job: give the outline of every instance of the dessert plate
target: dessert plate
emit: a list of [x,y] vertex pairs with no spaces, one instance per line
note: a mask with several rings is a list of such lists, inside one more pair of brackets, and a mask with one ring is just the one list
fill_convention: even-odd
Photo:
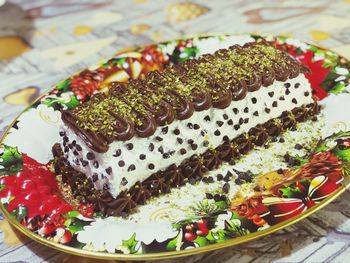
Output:
[[220,34],[192,37],[127,49],[118,53],[104,64],[93,66],[62,81],[46,93],[17,117],[2,138],[0,156],[0,193],[1,209],[8,220],[20,231],[34,240],[53,248],[78,255],[103,259],[141,260],[177,257],[209,251],[246,242],[266,235],[295,223],[320,209],[343,193],[349,184],[350,160],[350,121],[347,108],[350,101],[350,64],[347,60],[332,52],[294,39],[283,37],[263,36],[266,40],[300,60],[310,68],[311,73],[306,75],[311,84],[314,96],[322,106],[322,114],[271,140],[268,144],[254,150],[236,163],[224,165],[217,170],[209,172],[211,179],[187,185],[150,200],[127,217],[105,217],[95,212],[93,205],[73,197],[52,168],[51,146],[59,140],[59,126],[61,122],[61,109],[71,109],[84,102],[94,93],[107,91],[112,81],[126,82],[130,79],[142,78],[151,70],[161,70],[170,63],[176,63],[237,44],[242,45],[262,37],[255,35],[238,35]]

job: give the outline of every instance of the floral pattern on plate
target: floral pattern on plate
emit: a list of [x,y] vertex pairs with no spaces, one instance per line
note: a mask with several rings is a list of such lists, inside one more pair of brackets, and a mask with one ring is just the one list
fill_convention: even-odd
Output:
[[[119,53],[105,63],[85,70],[57,84],[55,88],[40,98],[19,117],[5,136],[0,154],[0,200],[10,216],[29,231],[51,242],[61,243],[81,251],[85,250],[115,254],[135,254],[176,251],[206,246],[212,244],[226,242],[235,238],[249,235],[297,217],[307,210],[327,200],[330,196],[346,186],[350,167],[350,133],[346,131],[350,118],[343,119],[344,124],[338,132],[320,140],[316,147],[303,156],[284,156],[288,167],[251,176],[254,180],[254,189],[250,180],[243,181],[242,189],[247,185],[249,194],[243,199],[240,189],[232,198],[225,197],[225,193],[208,195],[201,201],[193,205],[193,215],[179,220],[174,220],[170,217],[160,222],[140,223],[131,223],[119,218],[103,217],[94,211],[92,204],[77,203],[73,205],[57,181],[51,166],[52,156],[50,147],[58,140],[58,128],[61,123],[60,110],[73,108],[97,92],[105,92],[113,82],[126,82],[131,79],[144,78],[147,73],[153,70],[161,70],[170,63],[177,63],[235,44],[242,44],[262,37],[254,35],[233,36],[229,35],[220,35],[184,39],[155,44]],[[284,50],[304,63],[311,69],[311,73],[306,76],[310,81],[315,97],[325,103],[325,111],[332,106],[327,104],[328,96],[333,100],[349,100],[350,85],[349,62],[330,51],[289,38],[265,36],[265,38],[277,47]],[[269,179],[273,180],[273,184],[266,183]],[[164,209],[173,209],[164,205]],[[336,130],[328,129],[327,133]],[[332,119],[329,113],[326,117]]]

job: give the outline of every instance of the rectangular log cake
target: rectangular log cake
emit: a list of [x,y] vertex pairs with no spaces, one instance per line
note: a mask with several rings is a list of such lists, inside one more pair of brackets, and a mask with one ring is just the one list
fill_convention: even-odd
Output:
[[88,101],[71,110],[62,111],[63,124],[60,130],[61,141],[53,147],[56,158],[56,168],[71,185],[74,194],[95,203],[103,213],[110,215],[119,215],[127,213],[137,204],[142,204],[151,196],[170,191],[170,187],[176,187],[185,183],[189,180],[200,180],[205,171],[215,169],[224,161],[230,161],[248,152],[255,146],[261,146],[267,141],[269,136],[275,136],[318,113],[319,108],[313,99],[310,84],[303,74],[308,71],[302,64],[284,52],[277,49],[264,41],[260,41],[219,50],[212,55],[206,54],[197,59],[192,59],[180,64],[170,65],[162,72],[152,72],[143,80],[134,80],[127,84],[114,84],[107,94],[102,93],[95,95]]

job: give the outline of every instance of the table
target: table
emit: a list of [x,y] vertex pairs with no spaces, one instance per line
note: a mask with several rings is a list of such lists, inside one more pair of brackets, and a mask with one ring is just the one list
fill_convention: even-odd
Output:
[[[60,80],[81,69],[113,55],[115,51],[126,46],[139,45],[174,38],[183,35],[210,32],[249,32],[278,34],[295,37],[336,51],[350,58],[350,0],[324,1],[254,1],[250,0],[230,1],[182,1],[130,0],[61,1],[45,0],[25,1],[13,0],[0,7],[0,136],[15,116],[37,96]],[[300,223],[256,241],[223,250],[166,262],[345,262],[350,256],[350,204],[346,201],[350,196],[350,192],[346,192],[343,196],[322,210]],[[98,262],[95,260],[85,259],[59,252],[41,245],[14,231],[6,220],[0,215],[0,262]]]

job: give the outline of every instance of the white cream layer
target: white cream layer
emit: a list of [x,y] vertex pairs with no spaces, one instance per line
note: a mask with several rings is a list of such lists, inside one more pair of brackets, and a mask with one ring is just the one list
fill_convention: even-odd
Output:
[[[153,136],[145,138],[134,137],[127,142],[115,141],[109,145],[109,150],[105,153],[97,153],[88,148],[84,143],[72,130],[65,126],[60,129],[65,131],[70,143],[75,140],[83,149],[72,154],[76,148],[72,147],[65,155],[74,168],[84,173],[90,178],[96,173],[99,179],[93,183],[97,189],[103,189],[103,185],[107,184],[110,192],[115,198],[121,191],[130,189],[136,182],[145,180],[152,174],[173,164],[179,165],[183,160],[195,154],[202,154],[210,147],[217,147],[223,143],[223,136],[227,136],[232,139],[254,127],[269,120],[280,116],[283,111],[289,111],[295,108],[312,102],[310,84],[302,73],[296,78],[283,82],[275,81],[270,87],[262,87],[257,91],[248,93],[245,99],[238,101],[234,101],[225,109],[216,109],[212,108],[201,112],[194,112],[191,118],[181,121],[176,120],[168,126],[167,134],[162,133],[162,127],[158,128]],[[238,130],[233,129],[239,122],[240,118],[249,118],[247,123],[242,124]],[[159,151],[159,147],[163,147],[164,153],[175,151],[169,158],[164,159],[163,154]],[[186,142],[191,139],[199,146],[196,150],[191,150],[191,145]],[[87,160],[87,152],[94,152],[95,160]],[[189,128],[188,123],[200,125],[200,129]],[[287,96],[285,83],[290,83],[290,92]],[[110,176],[105,172],[108,167],[113,168]],[[85,168],[81,164],[82,159],[89,162]],[[155,146],[152,152],[148,149],[151,142]],[[117,150],[121,150],[121,154],[117,157],[113,156]],[[182,155],[179,150],[184,147],[187,152]],[[146,158],[142,161],[139,154],[145,154]],[[135,166],[135,170],[129,172],[131,164]],[[133,144],[133,149],[128,150],[127,145]],[[182,138],[183,144],[178,143],[177,138]],[[122,167],[117,164],[121,161],[126,164]],[[204,141],[209,141],[208,147],[203,145]],[[179,135],[174,134],[175,129],[180,131]],[[215,135],[216,130],[221,132],[220,136]],[[231,118],[234,125],[227,124]],[[98,168],[94,165],[94,161],[98,161]],[[210,117],[210,121],[205,120],[206,115]],[[154,169],[149,168],[150,163],[154,165]],[[238,114],[234,112],[233,108],[238,109]],[[259,116],[252,115],[256,110]],[[218,121],[224,124],[219,128]],[[276,101],[277,107],[271,105]],[[269,113],[265,112],[266,108],[270,109]],[[157,140],[158,135],[163,141]],[[257,99],[255,105],[253,97]],[[62,137],[60,143],[63,144]]]

